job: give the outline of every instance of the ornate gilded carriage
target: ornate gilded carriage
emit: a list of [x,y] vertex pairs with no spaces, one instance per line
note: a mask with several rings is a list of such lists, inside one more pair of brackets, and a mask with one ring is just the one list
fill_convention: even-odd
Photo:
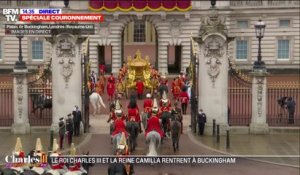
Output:
[[128,70],[127,71],[126,85],[126,89],[134,89],[136,84],[137,80],[139,80],[143,81],[146,89],[151,89],[153,88],[151,82],[151,69],[148,55],[144,58],[142,58],[141,53],[138,49],[137,51],[134,59],[130,56],[127,57],[128,62],[127,63]]

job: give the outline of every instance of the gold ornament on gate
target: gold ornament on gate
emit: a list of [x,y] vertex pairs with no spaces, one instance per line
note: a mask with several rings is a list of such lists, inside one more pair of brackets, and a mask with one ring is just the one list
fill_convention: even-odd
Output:
[[142,58],[140,50],[137,50],[135,56],[133,60],[131,56],[128,56],[127,59],[127,67],[128,65],[127,77],[126,88],[130,89],[135,88],[136,84],[136,81],[139,79],[144,82],[145,88],[150,89],[152,88],[151,81],[151,69],[148,55],[144,58]]

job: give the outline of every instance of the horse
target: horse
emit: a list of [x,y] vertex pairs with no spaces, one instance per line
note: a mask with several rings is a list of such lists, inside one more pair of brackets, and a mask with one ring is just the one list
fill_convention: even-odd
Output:
[[122,136],[122,133],[120,133],[116,134],[116,135],[112,137],[112,144],[113,142],[112,152],[115,153],[117,151],[118,147],[119,144]]
[[176,118],[175,120],[171,121],[171,135],[172,139],[173,151],[175,152],[179,150],[179,139],[181,130],[181,126],[182,127],[180,122],[179,119]]
[[45,109],[51,109],[52,107],[52,96],[48,96],[43,94],[31,94],[30,97],[31,95],[32,103],[32,113],[35,113],[36,110],[40,109],[40,119],[42,116],[42,111]]
[[149,118],[150,115],[147,113],[143,112],[141,116],[142,116],[142,123],[145,130],[146,130],[147,126],[147,122]]
[[133,121],[128,121],[126,124],[126,129],[129,134],[130,134],[129,137],[129,148],[130,152],[134,151],[137,143],[136,142],[139,131],[139,126],[137,122]]
[[147,134],[146,139],[146,143],[149,143],[149,154],[148,152],[147,156],[156,156],[158,155],[157,151],[159,147],[161,142],[161,138],[159,133],[153,130],[154,131],[151,131]]
[[169,126],[169,121],[171,117],[171,113],[166,111],[164,112],[163,112],[161,116],[162,122],[163,130],[165,134],[168,133],[169,128],[168,124]]
[[93,115],[94,115],[98,112],[100,112],[101,104],[105,109],[106,107],[106,106],[103,101],[101,96],[98,93],[94,92],[89,96],[89,98],[90,102],[93,108]]

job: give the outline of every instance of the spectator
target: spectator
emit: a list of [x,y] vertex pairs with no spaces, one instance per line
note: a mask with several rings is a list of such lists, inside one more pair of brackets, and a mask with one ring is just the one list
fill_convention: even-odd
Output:
[[296,104],[292,97],[289,97],[286,104],[286,107],[288,111],[288,116],[289,114],[288,119],[289,117],[288,122],[290,124],[294,124],[294,120],[295,106]]

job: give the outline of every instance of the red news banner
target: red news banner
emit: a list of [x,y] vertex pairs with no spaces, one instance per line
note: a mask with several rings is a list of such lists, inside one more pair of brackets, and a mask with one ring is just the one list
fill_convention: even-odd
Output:
[[103,22],[104,20],[103,15],[101,14],[21,14],[19,18],[19,21],[30,22],[57,22],[55,21],[64,22]]

